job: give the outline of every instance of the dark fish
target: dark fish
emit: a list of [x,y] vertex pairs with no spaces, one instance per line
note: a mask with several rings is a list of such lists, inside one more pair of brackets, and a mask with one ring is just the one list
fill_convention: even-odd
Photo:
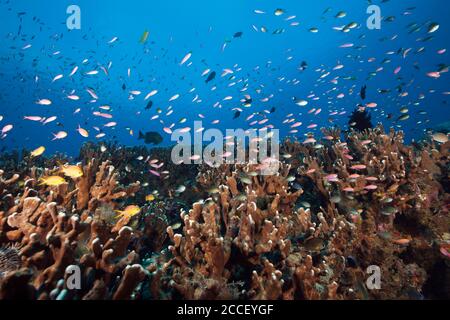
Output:
[[325,246],[324,240],[320,238],[313,238],[309,239],[304,242],[304,246],[307,250],[312,251],[321,251]]
[[216,74],[216,72],[214,71],[210,73],[205,81],[205,83],[207,83],[211,81],[215,78]]
[[308,66],[306,62],[304,61],[302,61],[300,66],[299,69],[301,71],[302,71],[306,70],[307,66]]
[[365,100],[366,96],[366,85],[362,86],[362,87],[360,91],[360,96],[362,100]]
[[126,85],[124,83],[122,86],[123,91],[124,90],[126,90]]
[[243,101],[243,106],[248,107],[250,107],[252,102],[252,98],[248,98],[250,99],[245,99],[244,103]]
[[274,113],[276,110],[275,106],[274,108],[273,106],[270,110],[270,113]]
[[351,268],[358,268],[359,266],[358,262],[356,258],[352,256],[348,256],[346,259],[346,265]]
[[156,145],[160,144],[163,140],[163,138],[159,133],[151,131],[144,134],[140,131],[139,130],[139,135],[138,139],[140,140],[143,139],[146,144],[152,144]]
[[235,119],[239,117],[241,113],[240,111],[236,111],[233,117],[233,119]]
[[274,30],[272,34],[276,35],[284,33],[285,29],[278,29]]
[[149,110],[152,106],[153,104],[154,103],[150,100],[147,105],[146,104],[145,110]]
[[237,32],[232,36],[235,38],[240,38],[243,34],[243,32]]

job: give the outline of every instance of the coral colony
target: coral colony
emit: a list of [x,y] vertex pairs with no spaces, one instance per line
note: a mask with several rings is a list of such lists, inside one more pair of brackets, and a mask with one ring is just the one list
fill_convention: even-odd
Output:
[[[286,8],[276,8],[268,1],[137,1],[138,6],[122,1],[88,1],[62,9],[60,0],[50,15],[39,1],[31,1],[27,10],[18,1],[0,0],[0,107],[0,300],[325,300],[450,299],[450,169],[448,61],[448,23],[441,26],[436,21],[449,19],[436,1],[377,1],[335,1],[332,7],[325,7],[321,1],[284,1]],[[209,315],[212,309],[204,306],[193,307],[183,303],[179,313]],[[270,314],[272,304],[244,304],[233,306]]]
[[[166,161],[167,169],[153,185],[146,184],[147,162],[154,168],[169,159],[170,149],[153,149],[87,144],[82,149],[76,169],[67,166],[62,157],[41,158],[30,165],[31,157],[27,151],[20,161],[16,153],[2,154],[0,230],[0,240],[3,246],[0,252],[0,298],[5,299],[359,299],[409,299],[424,294],[430,297],[448,295],[447,289],[434,284],[449,275],[449,220],[448,165],[450,142],[425,141],[419,145],[408,146],[403,143],[403,134],[392,130],[387,132],[380,126],[361,132],[351,131],[343,141],[339,129],[323,129],[323,146],[286,139],[280,146],[280,169],[276,175],[260,175],[260,164],[178,165]],[[370,290],[367,269],[376,265],[381,271],[381,288]],[[81,274],[79,287],[72,291],[67,286],[78,284],[70,278],[77,271]],[[158,193],[147,194],[147,189],[158,188]],[[56,181],[44,177],[60,177]],[[131,164],[133,172],[126,170]]]

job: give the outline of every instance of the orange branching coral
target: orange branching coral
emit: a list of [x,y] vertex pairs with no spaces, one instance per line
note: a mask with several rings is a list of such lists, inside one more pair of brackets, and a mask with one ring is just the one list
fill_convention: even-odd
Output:
[[[57,186],[36,185],[36,170],[30,171],[34,178],[25,175],[23,190],[14,203],[4,203],[3,209],[0,213],[2,242],[22,244],[19,253],[21,266],[33,270],[32,277],[28,272],[18,271],[17,276],[6,274],[3,286],[9,286],[9,281],[20,281],[27,278],[33,285],[33,298],[52,299],[57,292],[63,295],[67,292],[57,284],[65,277],[65,271],[68,266],[74,264],[82,268],[93,281],[92,273],[103,273],[102,283],[107,284],[114,280],[114,274],[122,271],[129,265],[139,261],[139,255],[134,251],[127,248],[134,235],[130,227],[124,226],[114,229],[114,223],[110,225],[95,216],[96,209],[102,204],[108,204],[115,208],[120,205],[117,200],[132,197],[140,186],[139,181],[124,188],[117,183],[118,174],[108,162],[104,162],[99,166],[94,158],[83,170],[83,176]],[[125,271],[126,279],[134,279],[135,286],[122,285],[114,297],[123,299],[128,298],[142,277],[134,275],[135,271]],[[17,183],[19,175],[14,175],[11,179],[1,180],[2,189],[11,185]],[[106,290],[103,295],[104,299],[113,296]],[[29,284],[24,282],[22,290],[28,288]],[[45,175],[53,170],[44,170]]]
[[[77,209],[80,210],[87,209],[92,212],[102,203],[109,203],[122,198],[133,196],[139,189],[139,181],[130,185],[126,188],[123,188],[117,185],[118,184],[117,180],[118,174],[110,163],[109,161],[104,161],[100,166],[95,159],[83,167],[83,177],[78,178],[76,185],[78,190],[77,195]],[[95,180],[93,174],[95,171]]]
[[[80,156],[82,176],[73,178],[65,177],[65,182],[53,187],[38,183],[42,176],[61,175],[56,158],[38,160],[29,168],[30,161],[18,163],[17,156],[4,160],[0,177],[0,248],[14,248],[15,263],[0,270],[0,298],[55,299],[385,299],[407,299],[425,297],[448,297],[448,290],[438,285],[448,273],[448,247],[450,242],[449,173],[450,143],[424,142],[405,145],[403,132],[386,131],[381,126],[362,132],[348,132],[343,138],[338,128],[323,129],[324,139],[309,135],[306,141],[287,140],[282,143],[279,172],[263,176],[259,164],[224,164],[213,168],[206,165],[192,166],[189,170],[170,162],[167,149],[150,152],[144,148],[123,148],[109,144],[102,153],[97,146],[86,145]],[[71,290],[67,287],[68,267],[79,266],[81,274],[81,289]],[[374,290],[367,285],[368,267],[378,267],[382,276],[380,290]],[[118,211],[132,204],[139,214],[118,216]],[[188,185],[184,193],[176,192],[174,185]],[[165,161],[168,170],[156,172]],[[147,199],[146,195],[158,188],[157,192]]]
[[[205,188],[220,184],[219,195],[202,203],[196,203],[191,211],[182,215],[185,223],[183,234],[176,234],[169,228],[168,232],[174,244],[171,248],[179,273],[199,273],[204,277],[220,277],[220,283],[232,283],[235,278],[234,259],[251,268],[258,266],[264,269],[253,271],[250,285],[243,291],[246,298],[254,298],[359,299],[386,297],[395,298],[418,294],[426,281],[426,270],[430,270],[432,264],[416,256],[420,250],[427,250],[436,260],[436,252],[431,241],[448,241],[449,227],[448,206],[441,207],[449,196],[438,181],[448,169],[448,146],[444,145],[419,150],[403,144],[403,133],[391,130],[387,135],[381,126],[361,133],[352,132],[347,138],[347,143],[341,142],[339,130],[323,130],[328,141],[322,149],[297,142],[286,141],[282,149],[288,165],[282,165],[281,176],[253,177],[254,167],[223,165],[216,169],[201,168],[198,179]],[[379,265],[386,280],[393,284],[381,291],[370,291],[365,287],[366,269],[371,265]],[[297,209],[297,199],[317,198],[311,210]],[[293,183],[301,186],[303,191],[291,192],[293,185],[286,182],[288,174],[294,175]],[[414,231],[406,229],[411,224]],[[404,255],[412,255],[406,261]],[[185,288],[186,283],[176,285]],[[215,253],[216,247],[222,256]],[[410,283],[406,287],[400,283]]]

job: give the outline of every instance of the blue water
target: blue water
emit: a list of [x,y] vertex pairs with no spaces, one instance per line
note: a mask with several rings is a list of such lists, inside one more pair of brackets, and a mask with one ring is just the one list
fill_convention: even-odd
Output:
[[[246,122],[249,115],[276,107],[276,112],[266,115],[273,127],[281,130],[281,135],[294,135],[302,139],[305,132],[316,132],[319,137],[320,127],[335,124],[347,130],[348,116],[361,101],[359,91],[362,85],[368,85],[365,103],[376,102],[378,107],[370,109],[373,123],[381,122],[388,128],[392,126],[405,131],[408,140],[422,138],[426,129],[449,120],[448,91],[448,73],[442,73],[438,80],[425,75],[438,69],[437,64],[449,64],[449,51],[438,55],[437,50],[449,49],[450,29],[448,19],[450,12],[447,0],[372,1],[380,6],[383,17],[396,16],[393,22],[382,21],[380,30],[367,30],[366,23],[368,2],[359,0],[339,1],[244,1],[240,0],[212,1],[124,1],[0,0],[0,114],[3,118],[0,128],[10,123],[15,126],[0,142],[0,148],[7,150],[24,147],[30,150],[45,145],[47,154],[61,151],[75,156],[83,142],[116,140],[124,145],[139,145],[138,131],[158,131],[164,138],[163,145],[171,145],[170,136],[163,132],[162,128],[175,122],[174,129],[193,125],[199,114],[204,114],[203,124],[205,128],[250,128],[249,122],[262,119],[259,115]],[[75,3],[81,8],[81,30],[68,31],[66,8]],[[302,124],[296,133],[289,133],[290,125],[282,122],[290,112]],[[103,105],[112,106],[113,119],[100,118],[91,114]],[[25,120],[24,116],[58,117],[56,121],[46,124]],[[157,90],[151,110],[145,110],[144,97],[153,89]],[[216,79],[207,84],[201,74],[207,68],[217,72]],[[346,34],[332,29],[352,22],[359,26]],[[396,121],[403,105],[409,109],[410,118],[405,121]],[[251,108],[244,108],[239,101],[247,93],[253,97]],[[53,134],[61,130],[68,132],[66,139],[51,141]],[[440,29],[429,35],[427,29],[430,22],[440,23]],[[220,76],[225,68],[233,69],[235,80]],[[79,124],[90,132],[89,138],[82,137],[76,130]],[[293,102],[293,97],[310,101],[306,107],[299,107]],[[247,91],[241,92],[242,82],[231,87],[227,85],[240,80],[249,82]],[[99,98],[95,103],[85,90],[93,87]],[[420,32],[408,33],[410,23],[421,25]],[[37,105],[35,101],[46,98],[52,100],[51,106]],[[80,98],[77,102],[66,99],[73,89]],[[232,120],[235,107],[244,109],[239,118]],[[189,52],[193,52],[190,60],[180,67],[180,61]],[[395,52],[401,48],[411,50],[405,58]],[[103,138],[95,139],[97,126],[107,135]],[[150,32],[144,45],[139,41],[145,29]],[[395,88],[400,84],[408,95],[401,97]],[[131,90],[142,91],[133,100],[129,99]],[[110,120],[118,123],[115,128],[103,128]],[[309,65],[303,72],[297,69],[303,60]],[[159,119],[150,120],[158,108],[162,109]],[[273,14],[277,7],[286,11],[280,17]],[[342,9],[348,15],[340,19],[334,17]],[[266,27],[268,32],[254,31],[253,26]],[[312,108],[323,110],[317,115],[307,113]],[[385,68],[373,77],[367,77],[379,67]],[[376,89],[391,89],[389,94],[379,94]],[[108,76],[99,66],[107,67],[112,62]],[[68,77],[74,66],[80,67],[74,76]],[[312,93],[321,99],[315,101],[306,97]],[[84,73],[97,69],[99,74],[89,76]],[[62,79],[51,82],[58,73],[65,75]],[[339,48],[346,43],[354,43],[353,48]],[[191,103],[197,93],[202,103]],[[165,116],[169,105],[175,111],[169,116]],[[179,100],[168,101],[174,94],[180,94]],[[308,32],[310,27],[318,27],[319,33]],[[327,71],[331,74],[318,82],[319,77]],[[236,32],[243,32],[242,38],[232,38]],[[338,64],[344,64],[344,69],[332,70]],[[334,111],[347,113],[342,115],[329,116]],[[271,34],[276,29],[285,29],[281,34]],[[264,10],[266,14],[255,14],[254,9]],[[313,123],[319,125],[312,130],[306,127]],[[113,37],[119,37],[115,43],[107,44]],[[259,100],[274,95],[267,103]],[[345,98],[337,99],[338,93],[345,93]],[[177,123],[183,117],[188,118],[184,124]],[[339,76],[337,85],[329,81]],[[428,36],[434,37],[429,41],[419,41]],[[396,76],[393,71],[400,66],[401,70]],[[222,101],[227,96],[233,96],[231,101]],[[390,63],[382,63],[384,58],[392,59]],[[221,109],[212,106],[221,101]],[[290,26],[291,22],[299,22],[299,26]],[[222,51],[226,39],[231,40]],[[426,115],[419,114],[419,110],[426,110]],[[211,124],[216,119],[220,120],[219,124]],[[357,80],[343,80],[348,76]],[[296,18],[284,21],[294,14]],[[393,118],[385,119],[390,112]],[[425,51],[416,53],[423,46]],[[294,79],[301,81],[294,86]]]

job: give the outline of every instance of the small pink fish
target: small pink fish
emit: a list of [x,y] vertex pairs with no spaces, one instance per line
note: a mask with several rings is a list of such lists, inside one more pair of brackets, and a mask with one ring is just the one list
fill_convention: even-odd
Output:
[[93,112],[94,115],[108,119],[111,119],[113,116],[111,114],[103,113],[96,111]]
[[97,100],[98,98],[98,97],[94,90],[93,90],[89,88],[87,89],[86,90],[93,99]]
[[90,135],[89,134],[87,130],[83,128],[82,128],[79,124],[77,130],[80,135],[86,138]]
[[172,132],[171,128],[167,127],[165,127],[163,128],[164,132],[165,132],[169,134],[172,134]]
[[73,76],[77,71],[78,70],[78,66],[75,66],[69,75],[69,77]]
[[59,131],[58,133],[52,135],[55,137],[51,140],[53,141],[54,140],[58,140],[63,139],[67,137],[67,132],[63,131]]
[[1,135],[5,135],[5,134],[13,129],[13,125],[11,124],[7,124],[9,125],[5,125],[2,129],[1,133],[3,134]]
[[56,120],[57,118],[56,116],[52,116],[48,118],[43,121],[43,125],[47,124]]
[[372,185],[368,185],[364,187],[364,189],[369,190],[376,190],[378,187],[376,185],[370,184]]
[[180,66],[184,64],[186,62],[191,58],[192,54],[191,52],[190,52],[186,54],[183,58],[180,63]]
[[394,71],[395,76],[397,74],[401,71],[401,67],[399,67],[401,66],[397,67]]
[[259,124],[263,124],[265,123],[269,120],[267,117],[266,119],[261,120],[257,123]]
[[353,157],[352,156],[348,154],[344,154],[344,156],[346,159],[353,160]]
[[440,77],[440,72],[431,72],[427,73],[427,76],[432,78],[436,78],[435,79]]
[[53,82],[54,82],[64,77],[63,76],[62,74],[58,74],[60,75],[55,76],[52,81]]
[[149,169],[149,172],[154,175],[158,177],[160,177],[160,173],[154,170]]
[[43,105],[51,105],[52,103],[52,101],[48,99],[41,99],[37,101],[36,104]]
[[117,125],[117,123],[115,122],[109,122],[105,124],[104,127],[113,127]]
[[351,169],[356,170],[362,170],[366,169],[366,165],[360,164],[356,165],[354,165],[350,167]]
[[44,119],[43,118],[39,116],[24,116],[24,120],[36,121],[40,121]]
[[440,249],[441,254],[448,258],[450,258],[450,246],[448,245],[442,245]]
[[186,133],[190,131],[192,129],[190,127],[186,127],[178,130],[180,131],[178,132],[182,133]]
[[156,169],[160,169],[164,164],[164,163],[157,164],[155,163],[151,163],[150,166]]
[[326,176],[325,175],[325,179],[329,182],[335,182],[339,181],[337,174],[330,174]]

